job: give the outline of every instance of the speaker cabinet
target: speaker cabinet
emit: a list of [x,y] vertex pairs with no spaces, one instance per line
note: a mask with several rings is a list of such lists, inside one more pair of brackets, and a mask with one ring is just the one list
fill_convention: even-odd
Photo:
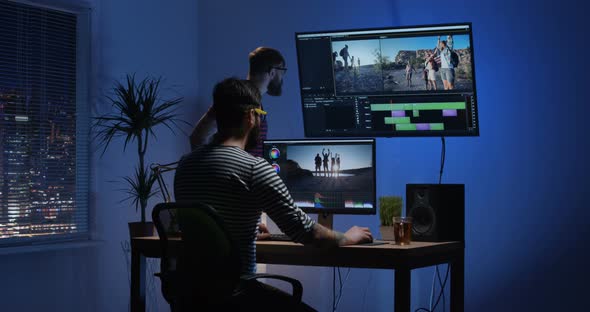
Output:
[[432,242],[449,241],[464,241],[465,223],[465,215],[464,184],[406,184],[406,216],[413,217],[412,232],[412,240],[417,241],[428,241]]

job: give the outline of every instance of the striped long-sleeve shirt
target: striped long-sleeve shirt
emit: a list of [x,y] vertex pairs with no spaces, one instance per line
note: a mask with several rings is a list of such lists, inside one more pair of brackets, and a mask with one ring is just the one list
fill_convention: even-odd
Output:
[[242,265],[242,273],[250,273],[255,272],[256,264],[256,255],[255,242],[261,212],[266,212],[282,231],[291,237],[294,241],[303,242],[310,239],[314,221],[295,205],[293,200],[282,180],[266,160],[251,155],[238,147],[215,145],[204,145],[197,148],[182,158],[176,172],[174,183],[175,201],[180,202],[201,202],[212,205],[224,220],[230,234],[239,246]]
[[[205,117],[198,123],[209,123],[211,126],[201,126],[197,125],[197,127],[201,127],[201,130],[196,135],[197,139],[195,139],[196,143],[191,141],[191,151],[198,147],[205,144],[211,143],[212,137],[216,132],[217,128],[216,123],[213,117]],[[259,139],[256,145],[252,148],[246,151],[255,156],[262,157],[263,149],[263,141],[267,139],[268,127],[268,122],[266,118],[265,120],[261,120],[260,127]]]

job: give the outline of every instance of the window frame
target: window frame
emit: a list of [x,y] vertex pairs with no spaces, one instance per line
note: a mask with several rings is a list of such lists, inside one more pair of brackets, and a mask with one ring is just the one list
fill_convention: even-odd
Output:
[[28,1],[20,0],[6,0],[17,4],[30,6],[40,9],[53,10],[76,15],[76,68],[75,73],[76,85],[75,114],[76,118],[75,141],[76,158],[75,189],[75,198],[76,204],[74,214],[78,215],[74,220],[84,229],[77,233],[63,233],[38,236],[18,237],[12,237],[0,239],[0,251],[7,252],[13,250],[18,253],[28,251],[27,246],[34,246],[33,250],[46,250],[39,245],[48,245],[50,249],[61,245],[60,249],[69,246],[78,246],[91,239],[91,219],[90,190],[92,173],[91,158],[90,108],[92,75],[91,59],[91,7],[86,1],[64,0],[51,1],[47,0]]

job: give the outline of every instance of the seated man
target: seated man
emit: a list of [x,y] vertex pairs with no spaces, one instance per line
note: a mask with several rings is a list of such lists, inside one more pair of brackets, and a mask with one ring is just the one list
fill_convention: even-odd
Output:
[[[343,233],[330,230],[316,223],[295,205],[286,187],[279,176],[266,160],[251,155],[244,150],[257,144],[261,120],[267,112],[261,111],[260,92],[251,81],[229,78],[215,85],[213,96],[213,103],[218,131],[211,144],[199,146],[181,159],[175,175],[174,190],[177,202],[203,202],[214,207],[224,220],[230,234],[239,246],[243,274],[253,273],[256,269],[256,258],[255,241],[258,233],[261,213],[266,212],[279,228],[296,242],[321,246],[340,246],[373,241],[369,229],[355,226]],[[269,291],[272,295],[276,297],[277,291]]]

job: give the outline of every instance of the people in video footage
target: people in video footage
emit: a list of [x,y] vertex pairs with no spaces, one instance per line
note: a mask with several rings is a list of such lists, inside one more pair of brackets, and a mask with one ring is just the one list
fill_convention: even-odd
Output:
[[315,166],[315,170],[316,176],[319,175],[319,174],[321,171],[322,158],[320,156],[318,152],[315,158],[314,157]]
[[[409,93],[414,92],[442,92],[446,90],[473,91],[473,78],[470,41],[468,35],[458,34],[452,35],[442,34],[437,36],[393,38],[359,40],[339,41],[332,41],[332,51],[333,67],[337,94],[379,94],[393,92]],[[363,59],[362,67],[359,59]]]
[[364,203],[370,201],[371,195],[370,190],[365,194],[359,194],[368,189],[373,184],[372,153],[370,145],[331,145],[323,146],[315,145],[313,146],[288,146],[288,157],[281,165],[280,175],[284,180],[297,204],[306,207],[306,203],[301,201],[304,197],[309,199],[309,204],[316,208],[345,207],[345,201]]

